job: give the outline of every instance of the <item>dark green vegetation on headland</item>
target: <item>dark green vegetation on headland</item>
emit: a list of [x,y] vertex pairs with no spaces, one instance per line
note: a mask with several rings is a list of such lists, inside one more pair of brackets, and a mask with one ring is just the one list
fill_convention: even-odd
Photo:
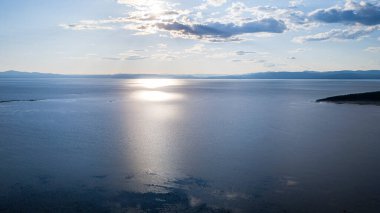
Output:
[[26,100],[0,100],[0,104],[3,103],[19,102],[30,102],[41,101],[38,99],[30,99]]
[[30,72],[25,72],[15,71],[11,70],[11,71],[0,72],[0,78],[101,78],[124,79],[149,78],[162,78],[185,79],[380,79],[380,70],[348,70],[334,71],[320,72],[314,71],[292,72],[264,72],[241,74],[233,74],[231,75],[227,74],[215,75],[201,74],[203,75],[195,74],[114,74],[92,75],[70,75],[46,73]]
[[330,97],[316,100],[316,102],[323,102],[342,103],[349,103],[367,105],[380,105],[380,91],[374,91],[376,92],[372,92],[360,93],[343,95]]

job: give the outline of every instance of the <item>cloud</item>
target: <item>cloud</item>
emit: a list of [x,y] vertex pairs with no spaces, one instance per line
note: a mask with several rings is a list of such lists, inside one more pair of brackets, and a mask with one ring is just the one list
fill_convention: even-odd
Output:
[[327,32],[320,33],[313,35],[302,36],[294,38],[293,41],[297,43],[301,43],[315,41],[337,40],[353,40],[360,39],[363,37],[367,36],[371,33],[377,30],[379,30],[380,26],[375,26],[373,27],[365,27],[367,28],[359,27],[355,27],[347,29],[334,29]]
[[227,10],[228,14],[225,17],[226,20],[236,19],[239,20],[244,19],[248,20],[257,19],[268,19],[270,18],[283,21],[289,30],[295,30],[309,28],[315,26],[315,23],[309,21],[308,16],[302,11],[297,9],[296,7],[292,8],[282,8],[271,6],[259,6],[249,7],[244,4],[245,3],[237,2],[231,5]]
[[380,53],[380,46],[375,47],[373,46],[374,47],[369,47],[364,50],[364,51],[374,53]]
[[201,54],[207,51],[207,49],[206,49],[204,44],[197,44],[192,47],[187,49],[185,49],[186,54],[187,53],[198,54]]
[[219,59],[229,58],[235,56],[235,52],[231,52],[225,51],[221,48],[217,48],[209,46],[207,46],[204,44],[196,44],[190,48],[185,49],[185,51],[184,51],[186,54],[187,55],[181,54],[185,56],[204,55],[208,58]]
[[371,26],[380,24],[380,5],[377,5],[361,1],[358,3],[352,0],[348,0],[343,7],[335,7],[324,9],[320,9],[316,10],[309,14],[311,18],[317,21],[327,23],[339,23],[356,24],[358,23],[364,25]]
[[[186,39],[202,40],[214,42],[240,41],[248,38],[252,35],[256,37],[265,36],[272,36],[276,33],[283,33],[286,31],[297,31],[312,28],[319,25],[318,22],[333,23],[350,23],[355,24],[356,28],[336,29],[326,32],[319,33],[315,35],[307,35],[294,38],[293,41],[301,43],[308,41],[341,40],[356,39],[361,38],[378,29],[378,28],[357,29],[357,25],[375,25],[380,23],[380,5],[362,2],[358,3],[350,0],[342,7],[337,6],[326,9],[319,9],[307,15],[302,11],[297,9],[296,5],[303,4],[303,0],[294,0],[288,1],[291,7],[285,8],[280,8],[272,6],[259,6],[249,7],[241,2],[234,2],[223,12],[207,14],[200,11],[195,8],[189,9],[178,9],[178,4],[173,3],[161,0],[117,0],[117,3],[126,5],[131,7],[126,16],[122,17],[112,18],[97,20],[82,20],[77,23],[65,24],[59,25],[65,29],[78,30],[105,30],[122,29],[130,31],[134,31],[135,35],[159,34],[161,36],[168,36]],[[215,6],[220,6],[226,3],[228,0],[204,0],[204,4]]]
[[121,58],[117,57],[104,57],[101,59],[108,60],[115,60],[113,61],[121,60]]
[[222,5],[226,3],[228,1],[226,0],[207,0],[207,4],[217,7]]
[[200,10],[205,10],[210,6],[217,7],[221,6],[227,2],[227,0],[207,0],[199,6],[196,8]]
[[229,38],[238,35],[254,33],[262,32],[277,33],[283,33],[286,29],[286,25],[281,21],[271,18],[247,22],[240,25],[232,23],[222,23],[218,22],[202,24],[186,24],[177,22],[169,23],[157,23],[156,26],[158,29],[171,32],[175,37],[193,37],[201,39],[214,38]]
[[283,64],[276,64],[268,61],[264,59],[232,59],[231,62],[240,63],[252,63],[257,64],[264,67],[271,68],[276,67]]
[[132,56],[122,57],[104,57],[101,59],[108,60],[112,60],[127,61],[131,61],[140,60],[147,59],[148,57],[136,55],[130,55]]
[[[203,13],[196,8],[188,9],[178,9],[178,4],[171,3],[167,1],[155,0],[117,0],[117,3],[126,5],[130,8],[125,16],[98,20],[87,20],[76,23],[60,25],[65,29],[78,30],[99,30],[122,29],[135,32],[135,35],[139,35],[158,34],[162,36],[170,35],[172,37],[199,40],[204,40],[212,42],[240,41],[249,37],[245,34],[253,34],[257,36],[263,35],[267,36],[276,33],[282,33],[288,30],[294,29],[301,25],[306,26],[305,13],[292,9],[282,9],[268,6],[248,7],[240,2],[232,2],[231,7],[226,10],[215,13]],[[228,0],[209,0],[204,2],[213,6],[224,5]]]
[[65,29],[78,30],[110,30],[115,29],[111,26],[105,25],[103,25],[97,21],[87,20],[83,20],[78,23],[74,24],[62,24],[59,26]]
[[117,0],[115,1],[119,4],[135,5],[141,6],[142,5],[148,5],[153,3],[157,0]]
[[[307,14],[301,10],[297,9],[296,5],[304,4],[302,0],[289,0],[290,7],[282,8],[271,6],[248,6],[241,2],[232,2],[228,8],[214,13],[207,13],[199,10],[199,8],[179,9],[179,5],[172,2],[160,0],[117,0],[118,3],[126,5],[130,7],[127,13],[124,17],[111,18],[100,20],[85,20],[72,24],[64,24],[60,26],[66,29],[79,30],[103,30],[122,29],[134,32],[134,35],[140,35],[157,34],[161,36],[168,36],[178,38],[209,41],[210,42],[224,42],[239,41],[250,39],[250,36],[259,37],[269,37],[279,33],[283,33],[287,31],[298,31],[313,28],[320,25],[320,22],[329,23],[350,23],[355,24],[354,29],[351,24],[345,29],[337,29],[313,35],[300,36],[293,39],[296,42],[335,40],[345,40],[362,38],[378,28],[358,29],[358,25],[375,25],[367,27],[375,27],[376,23],[380,23],[380,8],[377,4],[349,1],[343,6],[324,9],[319,9]],[[203,0],[204,4],[215,6],[224,5],[228,0]]]
[[231,62],[240,63],[256,63],[260,64],[258,63],[264,63],[262,62],[257,62],[260,60],[252,59],[253,58],[244,59],[238,58],[240,59],[232,59]]
[[287,59],[294,60],[297,58],[293,56],[291,57],[287,57]]
[[298,7],[299,6],[303,6],[304,4],[304,0],[292,0],[290,1],[289,2],[289,7],[294,8]]
[[271,68],[271,67],[275,67],[278,66],[274,63],[264,63],[264,67]]
[[243,55],[252,54],[256,53],[257,52],[249,51],[236,51],[236,55],[243,56]]
[[167,44],[163,43],[159,43],[158,45],[157,43],[157,47],[160,49],[165,49],[169,46]]
[[291,50],[287,52],[295,54],[305,52],[311,49],[300,48],[296,48],[298,49]]
[[240,2],[233,2],[232,5],[226,10],[228,11],[230,15],[237,16],[241,14],[246,11],[247,11],[247,7],[244,3]]
[[136,55],[133,55],[129,56],[123,59],[126,60],[141,60],[149,58],[147,57]]
[[122,4],[138,8],[155,8],[164,7],[168,5],[170,5],[166,2],[161,0],[117,0],[115,1],[119,4]]
[[132,61],[141,60],[149,58],[148,54],[147,56],[146,54],[145,56],[146,50],[140,49],[136,49],[134,50],[130,50],[126,52],[120,53],[115,57],[103,57],[102,59],[107,60],[111,60],[128,61]]
[[178,54],[174,54],[160,53],[161,54],[156,54],[152,55],[152,58],[155,59],[162,61],[172,61],[177,59],[181,57],[178,57]]

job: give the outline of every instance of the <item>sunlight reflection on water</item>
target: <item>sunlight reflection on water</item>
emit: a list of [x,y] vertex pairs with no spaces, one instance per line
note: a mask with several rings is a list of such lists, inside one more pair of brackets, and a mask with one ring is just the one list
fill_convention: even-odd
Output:
[[165,102],[170,101],[183,99],[184,97],[183,95],[176,93],[171,93],[159,91],[147,91],[143,90],[141,91],[137,91],[132,94],[132,96],[134,99],[143,100],[141,101],[160,102]]
[[183,81],[182,80],[174,79],[136,79],[131,82],[131,85],[134,86],[141,87],[149,89],[154,89],[163,87],[174,86],[183,85]]
[[184,176],[177,171],[178,167],[177,162],[181,161],[181,156],[183,153],[176,149],[180,140],[176,137],[180,136],[174,130],[178,126],[178,122],[182,119],[182,105],[181,101],[185,99],[185,95],[174,90],[169,86],[179,86],[183,84],[182,80],[170,79],[137,79],[128,81],[128,86],[136,88],[131,92],[129,97],[135,101],[127,104],[129,108],[133,108],[134,112],[126,121],[126,131],[130,139],[128,145],[129,149],[134,151],[126,153],[127,160],[128,164],[134,168],[135,180],[135,184],[139,191],[143,191],[147,184],[163,185],[170,179],[175,179],[179,176]]
[[138,90],[133,92],[132,94],[132,98],[135,99],[142,101],[157,102],[165,102],[177,100],[180,100],[184,98],[184,95],[177,93],[167,92],[162,90],[164,87],[175,86],[183,85],[183,81],[175,79],[138,79],[130,82],[129,86],[136,87],[144,88],[144,90]]

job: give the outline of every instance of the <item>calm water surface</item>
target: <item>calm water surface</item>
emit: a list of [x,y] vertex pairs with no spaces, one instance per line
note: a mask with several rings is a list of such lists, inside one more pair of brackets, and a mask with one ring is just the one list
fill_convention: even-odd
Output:
[[137,210],[152,212],[160,211],[217,212],[229,211],[238,212],[380,212],[380,107],[344,104],[315,103],[315,99],[349,93],[380,90],[380,81],[274,80],[132,80],[98,79],[0,79],[0,100],[12,102],[0,102],[0,212],[119,212]]

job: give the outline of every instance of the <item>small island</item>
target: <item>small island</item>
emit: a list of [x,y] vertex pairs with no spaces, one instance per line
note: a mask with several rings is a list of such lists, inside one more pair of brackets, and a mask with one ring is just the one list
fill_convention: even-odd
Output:
[[334,96],[322,99],[319,99],[315,101],[317,102],[328,102],[340,104],[348,103],[352,104],[369,105],[376,105],[380,106],[380,91],[374,91],[376,92],[371,92],[361,93],[342,95],[338,96]]

